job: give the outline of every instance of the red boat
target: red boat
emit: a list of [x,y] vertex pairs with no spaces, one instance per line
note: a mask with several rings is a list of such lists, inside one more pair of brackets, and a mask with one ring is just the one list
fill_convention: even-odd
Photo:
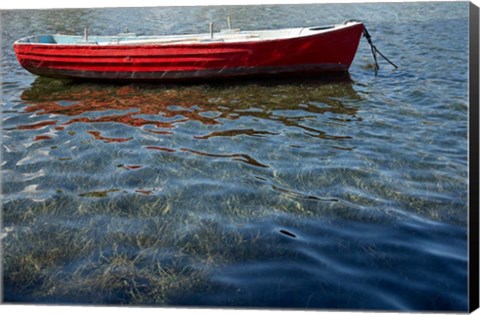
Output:
[[43,76],[65,78],[118,80],[181,80],[221,78],[258,75],[297,74],[332,72],[347,72],[354,58],[365,26],[360,22],[346,22],[335,26],[294,28],[276,30],[244,31],[229,29],[213,33],[211,26],[210,33],[190,35],[148,36],[137,36],[131,33],[125,33],[114,36],[89,36],[86,30],[84,36],[52,35],[42,35],[26,37],[15,42],[14,49],[20,64],[31,73]]

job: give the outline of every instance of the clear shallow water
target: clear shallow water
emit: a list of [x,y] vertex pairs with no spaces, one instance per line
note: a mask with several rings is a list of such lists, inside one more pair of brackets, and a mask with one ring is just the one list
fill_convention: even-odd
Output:
[[[374,4],[71,10],[2,11],[2,165],[4,300],[10,302],[183,305],[410,310],[467,310],[467,223],[468,3]],[[375,78],[368,44],[363,40],[347,78],[222,82],[188,85],[74,83],[33,77],[19,66],[11,47],[14,40],[35,33],[80,33],[87,24],[94,34],[116,34],[128,26],[130,31],[145,34],[205,32],[208,19],[220,26],[230,13],[235,27],[250,29],[332,24],[354,18],[364,21],[379,49],[401,67],[394,72],[385,62]]]

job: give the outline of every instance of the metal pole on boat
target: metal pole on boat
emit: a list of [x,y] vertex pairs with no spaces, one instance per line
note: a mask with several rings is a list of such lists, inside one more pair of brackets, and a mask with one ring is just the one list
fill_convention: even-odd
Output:
[[231,29],[231,18],[232,17],[228,16],[227,17],[228,28]]
[[125,29],[124,33],[127,34],[128,32],[128,27],[125,27]]
[[209,22],[209,26],[210,38],[213,39],[213,22]]
[[84,31],[84,38],[86,43],[88,40],[88,34],[89,36],[88,32],[88,28],[85,28]]

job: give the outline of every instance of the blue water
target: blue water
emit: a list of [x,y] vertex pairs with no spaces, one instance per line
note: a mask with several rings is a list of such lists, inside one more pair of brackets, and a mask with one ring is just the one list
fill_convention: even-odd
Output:
[[[243,307],[341,309],[467,311],[467,228],[468,2],[444,3],[332,4],[299,5],[14,11],[2,11],[2,191],[3,293],[5,302],[42,303],[239,306]],[[396,70],[381,59],[378,76],[374,75],[369,47],[363,38],[348,77],[237,81],[181,85],[81,83],[38,78],[21,69],[11,48],[14,40],[33,34],[64,33],[81,34],[88,25],[92,35],[117,34],[125,29],[144,35],[207,32],[209,20],[226,28],[226,16],[231,14],[234,26],[245,30],[335,24],[352,18],[364,21],[377,47],[400,67]]]

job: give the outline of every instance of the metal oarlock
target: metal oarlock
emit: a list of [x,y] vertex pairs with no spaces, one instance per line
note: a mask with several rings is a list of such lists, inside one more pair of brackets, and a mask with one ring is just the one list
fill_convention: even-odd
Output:
[[210,38],[213,39],[213,22],[209,22],[209,26]]

